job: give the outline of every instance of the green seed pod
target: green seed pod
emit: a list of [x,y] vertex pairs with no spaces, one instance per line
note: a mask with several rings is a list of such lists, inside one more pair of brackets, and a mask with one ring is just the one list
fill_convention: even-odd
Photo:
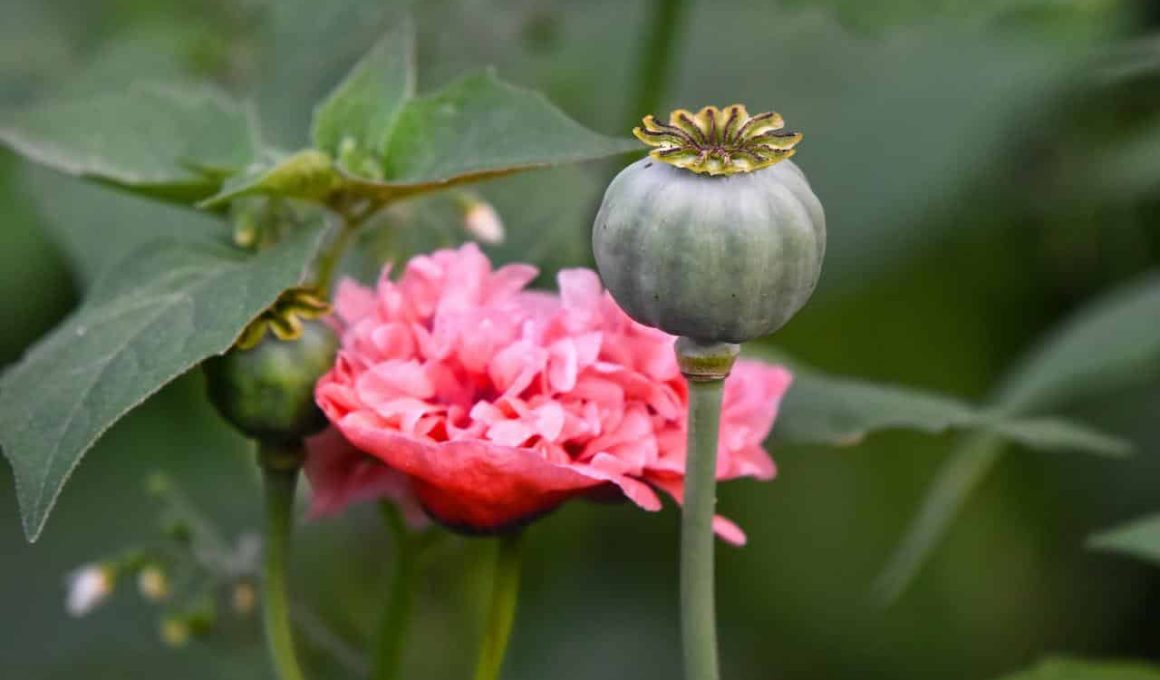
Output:
[[596,262],[606,288],[627,313],[641,323],[701,342],[739,343],[774,332],[781,327],[807,302],[818,280],[825,248],[825,221],[823,209],[802,172],[789,159],[802,135],[782,129],[783,119],[773,112],[750,117],[742,105],[723,108],[707,107],[696,114],[678,109],[665,124],[649,116],[633,134],[655,148],[649,156],[627,167],[609,185],[594,224],[593,245]]
[[264,441],[291,441],[316,433],[326,426],[326,418],[314,402],[314,384],[332,366],[338,344],[336,333],[319,317],[326,310],[325,304],[318,306],[314,297],[304,291],[290,291],[248,328],[236,346],[224,355],[207,360],[204,365],[209,397],[222,416],[246,435]]

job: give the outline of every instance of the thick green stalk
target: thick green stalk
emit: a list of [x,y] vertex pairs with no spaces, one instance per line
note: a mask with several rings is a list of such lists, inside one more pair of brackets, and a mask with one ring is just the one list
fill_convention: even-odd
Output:
[[381,501],[380,511],[392,537],[394,552],[394,567],[388,591],[388,599],[384,607],[375,646],[371,680],[398,680],[401,676],[401,665],[413,602],[413,586],[416,570],[416,548],[398,506],[389,501]]
[[714,552],[715,542],[713,527],[716,502],[716,466],[723,387],[739,350],[738,345],[723,343],[703,343],[680,337],[675,346],[679,365],[690,385],[684,503],[682,519],[680,593],[682,642],[684,657],[684,676],[686,680],[719,680],[715,606]]
[[717,680],[719,676],[714,597],[714,535],[712,525],[715,510],[717,441],[724,380],[716,379],[703,382],[690,382],[688,445],[681,541],[681,618],[686,680]]
[[674,47],[686,8],[685,0],[653,0],[650,19],[645,23],[648,33],[642,43],[632,105],[633,109],[626,118],[631,125],[636,125],[645,114],[657,113],[668,88],[669,82],[673,73]]
[[287,564],[289,560],[291,531],[293,522],[293,508],[298,475],[303,455],[301,441],[290,445],[261,443],[259,453],[265,489],[265,502],[263,588],[264,623],[269,653],[279,680],[304,680],[295,650],[287,593]]
[[499,537],[495,561],[490,605],[484,638],[474,676],[475,680],[499,680],[515,615],[520,577],[522,532],[516,531]]

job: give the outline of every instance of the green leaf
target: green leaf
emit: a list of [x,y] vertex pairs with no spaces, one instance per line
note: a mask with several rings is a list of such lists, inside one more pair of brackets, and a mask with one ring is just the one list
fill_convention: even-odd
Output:
[[65,173],[113,184],[138,193],[181,202],[196,200],[217,191],[223,176],[238,171],[253,159],[257,145],[249,111],[210,87],[180,88],[155,85],[137,85],[125,93],[103,93],[71,101],[46,103],[20,113],[0,126],[0,141],[32,161]]
[[487,70],[463,78],[430,95],[414,100],[403,111],[393,133],[386,156],[385,175],[389,183],[406,186],[441,185],[506,174],[519,170],[592,159],[641,148],[635,141],[610,138],[591,131],[569,118],[541,94],[500,81],[492,70]]
[[414,95],[414,26],[406,19],[380,40],[315,111],[312,132],[315,148],[260,163],[228,181],[218,192],[199,203],[200,207],[214,207],[246,194],[267,194],[326,203],[336,196],[387,203],[461,184],[500,177],[525,170],[594,159],[639,148],[634,141],[601,136],[569,118],[540,94],[502,82],[490,69],[463,78],[434,93],[419,97]]
[[1049,450],[1074,450],[1109,456],[1126,455],[1129,451],[1127,444],[1114,438],[1062,420],[1045,418],[1027,419],[1008,418],[980,410],[964,401],[928,391],[823,375],[813,371],[797,369],[795,380],[783,402],[773,436],[785,442],[837,445],[856,445],[870,433],[890,429],[913,429],[935,434],[952,429],[983,429],[1030,447]]
[[0,446],[13,468],[26,536],[33,541],[39,535],[62,487],[86,451],[110,426],[157,390],[208,357],[226,351],[248,322],[274,301],[281,291],[299,282],[319,240],[316,229],[303,229],[278,245],[253,257],[219,244],[149,244],[129,256],[96,283],[82,307],[32,349],[0,378]]
[[1098,533],[1089,539],[1087,545],[1091,549],[1126,554],[1155,563],[1160,565],[1160,515],[1153,515],[1135,520],[1127,524]]
[[226,181],[218,192],[196,204],[200,208],[212,208],[223,205],[236,198],[256,194],[272,195],[318,202],[323,202],[343,187],[343,181],[330,156],[323,152],[308,149],[268,163],[253,166],[245,172]]
[[[998,393],[996,409],[1006,414],[1019,414],[1053,407],[1083,397],[1105,392],[1155,378],[1160,370],[1160,326],[1154,321],[1160,317],[1160,275],[1151,275],[1102,297],[1085,307],[1054,331],[1037,348],[1011,370]],[[940,469],[903,538],[876,581],[875,591],[886,603],[895,600],[911,582],[968,497],[1004,452],[1004,442],[999,437],[984,435],[968,439],[954,449]]]
[[1005,410],[1025,412],[1035,409],[1048,408],[1160,378],[1160,324],[1155,323],[1160,316],[1160,274],[1151,274],[1117,289],[1088,304],[1054,331],[1010,372],[999,393],[998,402]]
[[218,217],[124,192],[111,191],[106,187],[51,171],[42,167],[25,164],[23,189],[34,199],[43,226],[67,255],[70,265],[83,287],[89,286],[109,267],[118,264],[127,253],[151,241],[166,240],[210,242],[224,233],[224,225]]
[[1140,662],[1118,661],[1100,661],[1096,662],[1062,658],[1045,660],[1031,669],[1003,677],[1002,680],[1160,680],[1160,667],[1145,664]]
[[338,159],[346,144],[380,157],[384,156],[396,121],[405,104],[414,96],[415,83],[414,62],[414,29],[410,21],[403,21],[383,37],[357,65],[328,98],[315,109],[312,133],[314,146]]

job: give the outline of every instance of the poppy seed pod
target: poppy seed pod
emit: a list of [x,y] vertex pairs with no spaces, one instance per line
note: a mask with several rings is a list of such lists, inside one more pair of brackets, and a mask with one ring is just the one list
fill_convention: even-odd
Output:
[[784,325],[808,300],[819,278],[826,238],[824,210],[801,170],[789,160],[802,135],[784,130],[782,118],[773,112],[750,117],[742,105],[723,108],[707,107],[695,114],[678,109],[666,124],[647,116],[633,134],[654,148],[647,157],[625,168],[609,185],[594,224],[592,249],[604,284],[622,308],[641,323],[704,343],[739,343],[774,332]]
[[225,354],[206,361],[204,367],[210,400],[221,414],[243,434],[264,441],[292,441],[320,431],[325,427],[327,420],[315,403],[313,394],[316,381],[332,367],[339,340],[334,330],[320,317],[328,311],[328,305],[300,289],[288,292],[245,331],[234,348]]

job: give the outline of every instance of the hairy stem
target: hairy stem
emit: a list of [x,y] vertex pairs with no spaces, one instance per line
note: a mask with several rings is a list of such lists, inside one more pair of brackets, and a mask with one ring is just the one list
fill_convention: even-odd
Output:
[[737,345],[722,343],[702,343],[683,337],[676,342],[676,352],[682,372],[688,380],[690,388],[687,440],[687,455],[681,537],[680,594],[682,642],[684,657],[684,676],[686,680],[719,680],[715,609],[714,551],[715,543],[713,524],[716,501],[716,467],[721,407],[724,384],[739,350]]
[[369,219],[384,207],[384,203],[374,201],[365,204],[361,210],[355,211],[343,209],[335,209],[341,220],[339,225],[338,232],[327,248],[318,255],[316,266],[316,284],[324,293],[328,293],[343,257],[359,228]]
[[299,469],[303,455],[301,441],[291,445],[264,443],[260,445],[259,455],[263,471],[265,495],[264,548],[263,567],[263,595],[264,623],[269,653],[279,680],[303,680],[303,674],[297,658],[293,637],[287,593],[287,564],[289,560],[293,507]]
[[394,567],[388,592],[388,599],[384,608],[375,644],[373,670],[370,680],[398,680],[401,676],[401,665],[413,600],[413,586],[416,570],[416,547],[398,507],[389,501],[382,501],[379,505],[380,511],[391,535],[394,549]]
[[494,568],[491,598],[485,634],[474,676],[475,680],[499,680],[501,670],[516,611],[520,573],[522,533],[517,531],[499,537]]

